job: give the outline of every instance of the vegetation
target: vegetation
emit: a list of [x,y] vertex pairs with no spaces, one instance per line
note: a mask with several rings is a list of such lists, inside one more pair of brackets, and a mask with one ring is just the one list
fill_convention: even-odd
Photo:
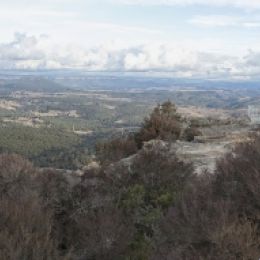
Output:
[[33,161],[36,165],[45,167],[50,166],[57,168],[70,169],[75,169],[86,162],[88,155],[88,150],[82,147],[83,139],[74,134],[61,129],[53,128],[36,128],[23,126],[16,124],[5,124],[0,127],[0,151],[3,153],[17,153]]
[[[96,153],[101,164],[93,164],[86,168],[82,177],[55,170],[35,169],[31,163],[19,156],[11,154],[0,154],[0,259],[55,259],[116,260],[207,259],[211,260],[250,259],[258,259],[260,255],[260,137],[256,135],[251,142],[239,145],[233,151],[218,162],[215,172],[195,175],[192,165],[179,160],[170,143],[179,138],[183,138],[184,133],[190,131],[177,113],[174,105],[168,102],[158,106],[136,134],[132,134],[101,144]],[[54,139],[50,142],[58,142],[62,145],[61,139]],[[58,138],[58,133],[54,131],[52,138]],[[41,138],[48,134],[40,130]],[[135,140],[142,141],[142,145]],[[69,165],[70,160],[66,159]],[[19,142],[19,138],[14,140]]]
[[75,135],[58,129],[48,128],[41,128],[37,129],[30,127],[26,127],[13,124],[0,127],[0,148],[3,151],[8,151],[18,153],[27,157],[31,157],[39,154],[44,150],[49,150],[57,148],[68,148],[79,143],[81,139]]
[[[249,104],[257,104],[259,93],[258,88],[251,88],[246,91],[238,87],[234,86],[227,89],[214,84],[214,90],[205,86],[197,87],[193,83],[189,84],[177,82],[173,79],[141,77],[130,77],[83,76],[79,78],[48,76],[37,77],[28,75],[26,77],[14,76],[2,77],[0,84],[0,125],[0,153],[17,153],[33,162],[36,166],[69,169],[83,168],[95,149],[95,144],[103,140],[111,140],[112,133],[115,140],[113,145],[118,147],[110,148],[109,141],[105,144],[100,144],[97,152],[99,160],[117,160],[133,154],[142,147],[143,143],[152,139],[161,139],[173,142],[177,139],[192,141],[196,135],[200,134],[198,128],[227,124],[227,128],[230,123],[212,118],[208,114],[207,118],[195,119],[200,122],[192,126],[189,119],[180,118],[173,103],[179,106],[195,106],[203,108],[223,108],[227,109],[235,107],[240,108],[233,113],[241,120],[241,108],[245,108]],[[77,136],[73,130],[85,132],[93,132],[88,136]],[[130,140],[126,134],[121,137],[122,129],[127,133],[132,133]],[[111,153],[110,150],[117,149],[116,153]],[[167,99],[172,102],[163,103]],[[155,104],[161,104],[154,108]],[[143,120],[151,112],[150,116]]]
[[197,125],[192,122],[186,128],[184,120],[177,112],[177,109],[174,103],[168,101],[161,104],[157,105],[152,112],[149,117],[145,118],[144,121],[139,130],[134,133],[112,139],[105,142],[99,142],[96,147],[96,152],[97,157],[102,163],[106,162],[117,161],[121,159],[129,156],[135,153],[139,149],[141,149],[144,144],[152,140],[161,140],[169,142],[174,142],[177,140],[194,141],[194,137],[202,134],[198,129]]
[[195,137],[198,136],[202,136],[202,132],[200,131],[198,127],[191,123],[186,129],[184,129],[182,136],[183,139],[189,142],[194,141]]
[[158,234],[157,241],[165,241],[156,249],[158,257],[177,259],[213,259],[258,259],[260,254],[259,215],[259,187],[260,167],[259,163],[260,155],[260,138],[256,137],[252,142],[237,146],[234,152],[226,155],[223,159],[218,162],[217,169],[213,175],[207,174],[198,177],[187,190],[182,198],[175,207],[168,211],[168,215],[162,221],[160,231]]
[[0,192],[1,196],[0,233],[1,240],[0,255],[1,259],[193,259],[258,259],[260,254],[259,217],[260,137],[254,142],[237,147],[234,153],[226,155],[219,163],[215,173],[196,176],[192,173],[192,166],[179,161],[164,142],[159,141],[150,143],[142,148],[132,160],[130,169],[127,161],[99,168],[88,169],[80,181],[72,185],[64,174],[51,171],[41,171],[34,169],[30,163],[20,157],[13,155],[0,155]]
[[96,155],[99,160],[104,163],[108,162],[109,163],[113,161],[117,161],[121,159],[129,156],[137,152],[137,145],[133,137],[131,136],[127,136],[125,137],[121,137],[115,138],[109,141],[103,142],[98,142],[96,146]]
[[157,139],[174,141],[180,138],[181,132],[181,123],[180,119],[182,118],[178,115],[177,110],[174,104],[169,101],[156,107],[151,114],[150,117],[145,119],[140,131],[136,135],[136,142],[138,147],[141,147],[143,143],[150,140]]

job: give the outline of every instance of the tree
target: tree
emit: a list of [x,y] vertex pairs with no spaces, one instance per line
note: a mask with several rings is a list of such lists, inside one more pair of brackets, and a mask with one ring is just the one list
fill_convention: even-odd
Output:
[[178,113],[175,105],[169,101],[168,101],[160,105],[160,104],[154,109],[149,118],[146,118],[140,130],[135,137],[138,148],[142,147],[144,141],[145,142],[153,139],[157,139],[173,141],[177,140],[180,136],[181,132],[181,118]]
[[171,149],[170,145],[160,140],[152,140],[144,145],[142,149],[134,156],[127,160],[123,160],[105,170],[105,174],[110,182],[106,181],[111,189],[111,193],[115,201],[119,208],[124,210],[126,216],[131,218],[135,228],[134,237],[130,242],[130,246],[128,252],[129,259],[149,259],[154,235],[157,229],[161,219],[167,212],[168,208],[176,203],[187,185],[193,178],[193,169],[192,165],[184,163],[178,159],[175,153]]
[[191,124],[191,125],[187,127],[184,131],[182,136],[184,140],[190,142],[194,141],[195,137],[197,136],[201,136],[202,134],[202,133],[198,128]]
[[226,260],[233,259],[258,259],[260,255],[260,237],[259,233],[260,227],[260,150],[260,137],[257,137],[250,142],[238,145],[231,153],[225,155],[224,158],[218,161],[216,169],[214,173],[210,173],[206,172],[205,175],[198,176],[183,194],[182,198],[174,205],[170,207],[166,216],[162,218],[159,230],[155,237],[155,250],[152,259],[202,259],[215,260],[222,259]]
[[61,256],[58,246],[58,242],[55,236],[53,236],[53,213],[52,209],[44,206],[43,200],[40,196],[36,179],[39,173],[28,161],[17,155],[5,155],[0,155],[0,206],[1,210],[0,215],[0,259],[11,259],[15,260],[24,259],[52,259],[56,260],[63,259],[69,259],[65,255]]
[[127,137],[122,137],[116,138],[106,142],[98,143],[96,146],[96,155],[99,160],[103,163],[115,162],[121,160],[119,159],[125,158],[137,152],[137,146],[135,141],[133,137],[131,136],[125,136]]

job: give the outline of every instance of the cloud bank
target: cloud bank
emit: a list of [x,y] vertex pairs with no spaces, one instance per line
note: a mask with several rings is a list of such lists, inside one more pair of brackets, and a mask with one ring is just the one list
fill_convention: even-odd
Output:
[[0,69],[29,69],[33,70],[46,69],[82,69],[90,71],[149,71],[168,72],[177,77],[196,77],[220,79],[225,79],[229,78],[236,79],[254,79],[259,77],[260,73],[260,52],[251,51],[247,51],[239,56],[234,56],[217,53],[212,53],[204,51],[198,51],[188,48],[181,47],[171,43],[159,44],[151,44],[136,46],[125,48],[115,48],[113,45],[109,46],[99,46],[91,49],[87,49],[71,46],[57,46],[51,45],[49,39],[43,35],[39,37],[16,33],[13,42],[0,44]]

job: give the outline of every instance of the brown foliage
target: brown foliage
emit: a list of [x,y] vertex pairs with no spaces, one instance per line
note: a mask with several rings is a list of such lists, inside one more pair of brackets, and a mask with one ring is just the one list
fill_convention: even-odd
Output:
[[184,193],[182,199],[178,202],[176,206],[170,209],[166,218],[162,220],[160,231],[157,235],[155,242],[155,251],[153,259],[235,259],[258,259],[260,255],[260,179],[260,140],[258,137],[254,142],[240,145],[231,153],[226,155],[223,159],[218,162],[215,174],[211,175],[207,172],[205,176],[199,176],[195,182]]
[[214,185],[215,194],[219,194],[224,199],[229,199],[233,201],[236,210],[242,214],[246,214],[246,216],[254,218],[260,223],[260,153],[260,137],[257,137],[253,142],[239,145],[234,151],[218,162],[216,173],[216,178]]
[[106,207],[100,207],[93,210],[86,208],[81,208],[72,215],[68,237],[68,242],[73,248],[74,255],[83,259],[94,259],[98,260],[109,259],[113,260],[118,258],[124,254],[133,234],[132,226],[127,224],[122,212],[118,209],[111,206],[106,205]]
[[2,199],[0,202],[1,211],[0,216],[0,259],[20,260],[21,259],[61,259],[58,252],[56,242],[52,236],[52,218],[50,213],[42,208],[40,201],[37,197],[30,197],[28,198],[24,198],[16,199],[15,201],[7,199]]
[[202,134],[202,132],[197,128],[193,126],[189,126],[191,127],[186,128],[183,133],[182,138],[187,141],[190,142],[195,140],[193,139],[197,136],[201,136]]
[[160,141],[153,141],[146,144],[144,148],[140,151],[134,159],[131,170],[135,175],[135,181],[144,185],[149,189],[154,191],[159,190],[166,191],[168,186],[169,187],[176,192],[183,189],[187,182],[191,178],[192,174],[193,168],[191,164],[187,164],[180,161],[174,152],[168,144]]
[[16,155],[0,155],[0,197],[1,195],[0,204],[1,211],[0,214],[0,259],[20,259],[61,259],[59,252],[57,249],[57,241],[53,238],[52,233],[53,226],[52,223],[52,211],[43,207],[43,202],[36,188],[37,186],[35,180],[37,172],[29,162]]
[[151,141],[149,140],[156,139],[174,141],[180,137],[181,132],[181,128],[180,117],[177,112],[175,105],[169,101],[156,107],[151,114],[150,117],[145,119],[143,125],[140,130],[136,135],[136,142],[138,147],[140,148],[144,142]]
[[135,141],[131,136],[127,137],[116,138],[110,141],[97,144],[96,147],[96,154],[98,159],[103,163],[110,162],[114,162],[118,161],[123,158],[127,157],[137,152],[137,147]]
[[[37,170],[27,161],[16,155],[0,155],[0,259],[55,259],[112,259],[131,259],[216,260],[220,259],[227,260],[244,260],[259,259],[260,252],[260,137],[249,143],[240,145],[218,162],[215,172],[196,176],[192,173],[194,167],[179,160],[169,144],[158,139],[142,144],[142,148],[136,152],[136,141],[131,136],[116,140],[101,147],[100,159],[115,162],[102,164],[100,168],[89,169],[79,183],[71,185],[65,174],[51,170]],[[145,128],[149,132],[157,129],[158,138],[175,138],[176,134],[168,129],[157,127],[161,119],[165,120],[167,113],[171,110],[173,114],[167,119],[176,117],[176,112],[169,103],[165,108],[158,108],[156,115]],[[145,134],[140,140],[145,140],[148,135]],[[135,153],[132,157],[121,159]],[[165,109],[163,115],[161,109]]]
[[148,118],[145,119],[143,124],[140,130],[132,136],[132,135],[116,138],[106,142],[96,144],[96,155],[98,159],[103,163],[101,164],[119,161],[120,159],[125,158],[136,153],[138,149],[141,149],[144,143],[148,141],[156,139],[168,141],[175,141],[180,138],[181,132],[182,130],[181,119],[174,104],[169,101],[156,107]]
[[260,238],[257,230],[257,226],[248,219],[241,217],[237,213],[233,211],[232,201],[227,201],[214,197],[212,190],[212,180],[207,181],[201,180],[192,187],[188,189],[177,206],[169,210],[167,217],[162,222],[160,232],[155,242],[155,253],[152,259],[195,259],[202,259],[215,260],[222,259],[226,260],[233,259],[259,259],[259,246]]

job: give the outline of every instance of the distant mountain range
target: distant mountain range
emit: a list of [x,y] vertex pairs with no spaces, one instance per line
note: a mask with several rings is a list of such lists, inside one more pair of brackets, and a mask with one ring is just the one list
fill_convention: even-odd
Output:
[[[115,90],[118,89],[139,88],[144,89],[151,88],[160,89],[174,89],[184,87],[190,87],[198,89],[260,89],[260,81],[232,81],[208,80],[196,78],[179,78],[173,77],[170,73],[138,72],[94,72],[75,70],[39,70],[35,71],[25,70],[0,70],[0,79],[13,81],[18,80],[22,83],[24,81],[38,81],[41,79],[52,81],[52,88],[61,88],[65,87],[82,89],[81,90],[94,88],[111,89]],[[43,87],[48,81],[43,82],[40,87]],[[54,81],[57,85],[53,87]],[[23,79],[22,82],[19,80]]]

